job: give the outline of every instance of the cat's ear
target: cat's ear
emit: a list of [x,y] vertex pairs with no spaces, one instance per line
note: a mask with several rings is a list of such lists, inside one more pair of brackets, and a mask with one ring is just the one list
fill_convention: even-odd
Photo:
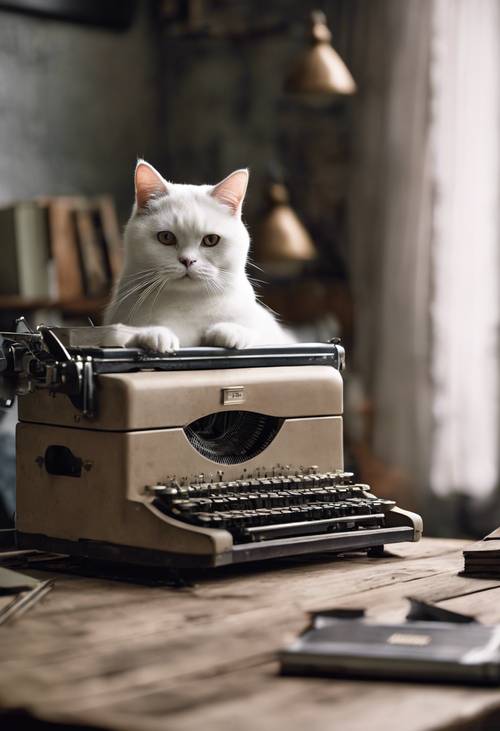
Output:
[[236,216],[240,214],[248,183],[249,175],[248,169],[241,169],[232,173],[216,185],[215,185],[210,194],[221,203],[229,207],[232,213]]
[[142,209],[146,207],[149,200],[156,197],[166,194],[168,191],[166,182],[160,174],[155,169],[155,168],[141,158],[137,163],[135,171],[135,190],[136,204],[138,209]]

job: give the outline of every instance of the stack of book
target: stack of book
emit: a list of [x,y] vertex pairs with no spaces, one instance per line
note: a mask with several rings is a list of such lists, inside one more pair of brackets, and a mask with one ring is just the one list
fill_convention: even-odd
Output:
[[488,578],[495,578],[500,577],[500,529],[499,527],[483,539],[469,546],[463,551],[464,559],[464,574],[471,576],[478,576]]
[[14,295],[29,299],[46,299],[52,301],[72,301],[83,297],[98,298],[106,295],[121,266],[121,248],[120,233],[113,201],[110,196],[87,198],[79,196],[65,196],[39,199],[15,204],[0,209],[0,249],[2,256],[2,265],[0,269],[0,295]]

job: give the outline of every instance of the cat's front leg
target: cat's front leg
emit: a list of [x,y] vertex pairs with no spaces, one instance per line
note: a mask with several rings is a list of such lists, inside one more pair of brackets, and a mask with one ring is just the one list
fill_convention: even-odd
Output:
[[173,352],[179,349],[180,345],[178,337],[173,331],[166,327],[160,326],[138,327],[135,332],[127,341],[125,346],[132,347],[137,347],[156,352]]
[[203,344],[208,345],[229,348],[239,349],[251,347],[257,342],[259,336],[257,332],[239,324],[227,322],[221,322],[215,324],[208,328],[203,337]]

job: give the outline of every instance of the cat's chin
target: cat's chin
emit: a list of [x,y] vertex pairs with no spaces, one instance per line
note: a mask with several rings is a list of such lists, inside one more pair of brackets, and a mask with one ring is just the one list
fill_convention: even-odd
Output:
[[175,279],[170,280],[170,288],[174,287],[181,289],[191,289],[197,286],[202,286],[203,282],[202,278],[187,274],[183,274]]

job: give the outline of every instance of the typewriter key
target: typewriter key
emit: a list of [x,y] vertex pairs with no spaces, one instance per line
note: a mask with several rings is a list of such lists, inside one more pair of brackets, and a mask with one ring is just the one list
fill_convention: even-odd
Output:
[[213,507],[213,503],[211,499],[201,497],[199,498],[193,498],[192,502],[194,503],[197,509],[206,512],[210,511]]
[[195,503],[191,501],[187,500],[174,500],[172,503],[172,510],[177,511],[181,513],[186,514],[196,511],[197,507]]
[[150,486],[146,486],[145,490],[150,494],[159,497],[165,494],[166,490],[167,490],[167,486],[162,484],[158,484]]
[[159,494],[163,500],[167,500],[169,502],[175,499],[179,494],[178,489],[175,487],[165,487],[165,489],[159,493]]
[[260,522],[260,518],[257,512],[249,510],[250,511],[246,511],[246,521],[248,526],[254,526],[259,524]]
[[252,508],[252,504],[250,500],[248,498],[248,494],[246,493],[242,493],[239,497],[239,509],[242,510],[247,510]]
[[203,527],[212,527],[214,520],[214,516],[210,514],[203,513],[199,513],[193,516],[194,521]]

